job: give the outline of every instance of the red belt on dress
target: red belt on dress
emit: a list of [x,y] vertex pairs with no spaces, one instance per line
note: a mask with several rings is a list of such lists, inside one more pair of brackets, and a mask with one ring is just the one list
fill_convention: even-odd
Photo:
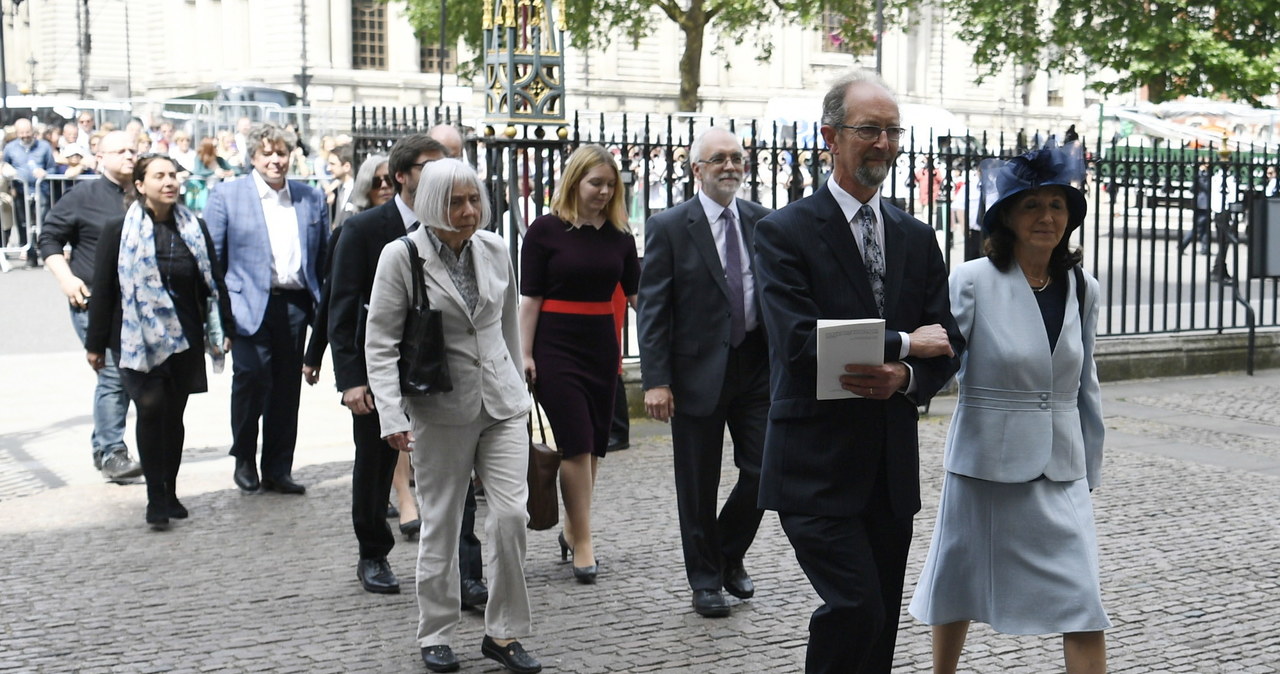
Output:
[[612,315],[614,310],[611,301],[592,302],[582,301],[573,301],[550,299],[544,299],[540,309],[545,312],[584,315]]

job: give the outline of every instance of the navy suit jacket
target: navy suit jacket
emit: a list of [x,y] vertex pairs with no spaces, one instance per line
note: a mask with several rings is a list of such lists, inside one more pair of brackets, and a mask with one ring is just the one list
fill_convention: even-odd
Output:
[[[654,216],[646,224],[645,257],[640,279],[637,314],[643,386],[647,389],[670,385],[679,411],[694,416],[708,416],[717,406],[724,382],[730,346],[729,290],[718,251],[700,199],[696,197]],[[737,199],[745,250],[751,251],[756,222],[771,211],[755,203]]]
[[342,227],[342,233],[336,245],[329,285],[329,312],[327,328],[333,356],[335,380],[339,391],[368,384],[364,340],[368,305],[380,256],[387,245],[407,233],[398,205],[393,198],[382,205],[362,212],[347,219]]
[[[218,184],[211,192],[203,214],[215,246],[218,258],[226,265],[226,280],[238,333],[251,336],[260,329],[271,289],[272,273],[272,252],[260,198],[251,174],[235,180]],[[303,254],[302,274],[305,286],[311,295],[313,304],[318,304],[321,297],[321,272],[324,267],[325,244],[329,230],[328,208],[322,191],[300,182],[289,180],[288,185],[298,222],[298,232]]]
[[886,259],[886,313],[885,362],[898,361],[901,341],[898,331],[909,333],[922,326],[936,323],[946,327],[958,357],[905,358],[913,370],[916,387],[913,395],[896,394],[886,401],[864,399],[816,400],[816,319],[877,318],[872,291],[853,232],[826,184],[812,196],[793,203],[761,220],[755,230],[756,282],[769,341],[771,364],[771,407],[764,451],[759,507],[789,513],[829,516],[857,516],[867,505],[878,474],[885,474],[894,515],[906,518],[919,510],[917,406],[929,400],[957,370],[964,342],[950,311],[946,267],[932,229],[881,199]]

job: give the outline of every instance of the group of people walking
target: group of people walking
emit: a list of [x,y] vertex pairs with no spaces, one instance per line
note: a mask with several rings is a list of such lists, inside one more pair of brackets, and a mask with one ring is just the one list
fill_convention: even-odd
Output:
[[[148,488],[147,522],[158,529],[187,514],[174,489],[182,450],[182,412],[188,395],[207,389],[203,354],[231,354],[234,481],[244,491],[306,492],[291,476],[299,386],[317,381],[325,349],[332,350],[335,382],[353,419],[352,519],[359,550],[357,578],[370,593],[397,593],[401,586],[386,557],[396,542],[385,516],[394,483],[405,533],[417,534],[418,649],[428,671],[458,670],[453,638],[464,607],[485,607],[481,652],[513,672],[538,672],[542,666],[520,641],[533,634],[533,610],[525,578],[529,389],[546,410],[560,452],[565,524],[558,541],[576,582],[595,583],[603,563],[591,529],[594,486],[609,441],[620,349],[614,315],[617,295],[637,311],[645,408],[653,418],[671,423],[676,504],[692,610],[716,618],[757,592],[746,561],[765,509],[774,511],[822,605],[810,617],[806,672],[889,672],[892,665],[914,515],[920,508],[917,412],[955,375],[960,395],[946,446],[944,487],[929,554],[909,610],[934,628],[934,672],[955,672],[971,620],[1014,634],[1062,633],[1068,672],[1105,672],[1103,611],[1090,491],[1101,482],[1102,416],[1093,351],[1099,292],[1068,237],[1083,222],[1086,205],[1069,156],[1052,146],[988,168],[994,188],[983,222],[987,254],[948,273],[932,229],[891,205],[880,194],[902,135],[897,102],[879,77],[861,71],[837,80],[824,98],[821,130],[832,157],[832,174],[813,194],[774,212],[739,198],[745,155],[737,136],[716,127],[699,134],[689,152],[699,194],[646,222],[646,258],[637,260],[617,163],[606,149],[584,144],[567,157],[549,213],[531,223],[522,241],[518,281],[507,242],[486,228],[492,216],[484,183],[459,156],[457,132],[447,127],[400,139],[389,153],[365,159],[352,188],[353,211],[331,235],[322,194],[284,178],[291,137],[268,124],[251,131],[253,173],[213,189],[203,222],[177,202],[177,166],[164,156],[141,156],[132,163],[131,206],[101,230],[85,343],[90,364],[101,371],[113,353],[125,389],[138,407],[138,448]],[[426,396],[405,393],[400,364],[406,317],[424,301],[440,320],[449,390]],[[883,319],[883,362],[817,370],[819,319]],[[717,512],[725,428],[731,435],[737,482]],[[476,480],[487,496],[485,565],[474,529]],[[838,381],[847,398],[816,400],[819,381]]]

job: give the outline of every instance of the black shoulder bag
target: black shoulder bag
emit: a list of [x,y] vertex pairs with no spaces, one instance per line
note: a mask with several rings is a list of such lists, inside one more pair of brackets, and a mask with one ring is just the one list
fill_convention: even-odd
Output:
[[407,235],[399,238],[408,247],[413,280],[412,304],[406,316],[399,348],[400,356],[398,363],[399,369],[401,394],[405,396],[422,396],[450,392],[453,388],[445,354],[442,311],[430,308],[421,261],[416,245]]

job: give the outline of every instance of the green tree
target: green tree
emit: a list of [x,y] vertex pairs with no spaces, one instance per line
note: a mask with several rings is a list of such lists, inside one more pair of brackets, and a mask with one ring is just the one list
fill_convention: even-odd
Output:
[[[759,59],[766,60],[772,55],[773,39],[770,30],[781,20],[816,27],[820,25],[824,12],[832,12],[843,19],[838,37],[855,48],[865,51],[874,48],[874,0],[565,0],[566,31],[572,44],[579,48],[604,47],[619,33],[634,43],[654,32],[665,21],[674,22],[683,34],[684,42],[679,68],[680,72],[679,106],[682,111],[698,110],[702,60],[705,50],[705,34],[708,26],[715,25],[723,44],[747,43],[757,45]],[[473,48],[480,50],[482,38],[481,17],[482,9],[480,0],[408,0],[410,20],[421,36],[439,36],[441,1],[446,3],[446,35],[451,45],[459,38]],[[890,23],[901,23],[905,8],[917,0],[886,0],[885,14]]]
[[1059,0],[1052,6],[1036,0],[946,0],[949,9],[962,25],[959,36],[975,48],[974,62],[981,67],[984,78],[1010,66],[1025,66],[1028,80],[1040,69],[1087,75],[1093,88],[1104,93],[1123,93],[1145,86],[1150,100],[1159,103],[1186,95],[1221,96],[1260,105],[1260,96],[1276,92],[1280,74],[1280,0]]

